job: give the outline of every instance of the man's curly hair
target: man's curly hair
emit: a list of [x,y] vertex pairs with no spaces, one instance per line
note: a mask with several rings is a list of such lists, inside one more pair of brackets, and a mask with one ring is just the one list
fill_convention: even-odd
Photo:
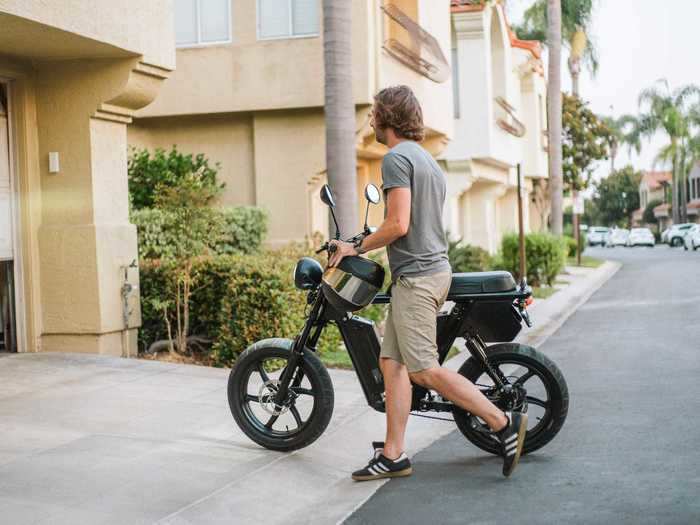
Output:
[[381,129],[392,128],[397,136],[418,142],[424,140],[424,130],[422,110],[420,104],[409,86],[401,85],[384,88],[374,96],[374,124]]

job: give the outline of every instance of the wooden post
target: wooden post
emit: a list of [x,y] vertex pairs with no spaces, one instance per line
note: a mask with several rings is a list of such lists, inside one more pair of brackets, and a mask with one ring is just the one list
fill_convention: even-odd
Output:
[[520,262],[519,269],[521,281],[526,275],[526,267],[525,258],[526,256],[525,249],[524,221],[523,217],[522,194],[521,171],[521,164],[517,163],[517,194],[518,212],[519,234],[519,256]]
[[573,221],[574,237],[576,244],[576,265],[581,267],[581,249],[580,236],[579,215],[577,212],[576,205],[578,197],[578,193],[577,190],[573,190],[572,192],[574,204],[572,207],[572,217]]

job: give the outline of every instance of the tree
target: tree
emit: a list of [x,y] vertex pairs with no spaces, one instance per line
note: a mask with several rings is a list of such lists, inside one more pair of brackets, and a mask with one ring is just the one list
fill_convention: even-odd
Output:
[[602,117],[602,121],[611,130],[611,135],[609,144],[610,152],[609,156],[611,163],[610,171],[615,171],[615,160],[620,148],[623,144],[627,145],[628,153],[633,149],[640,152],[641,146],[639,141],[639,137],[634,134],[634,127],[637,119],[631,115],[623,115],[617,118],[610,116]]
[[598,67],[597,53],[589,34],[590,30],[593,6],[593,0],[536,0],[532,6],[526,10],[522,26],[516,27],[518,38],[539,40],[549,47],[548,86],[549,172],[552,188],[552,231],[556,234],[562,234],[563,218],[563,188],[560,150],[561,146],[560,138],[561,122],[558,118],[561,108],[561,48],[562,40],[569,50],[568,66],[572,81],[572,90],[575,96],[579,95],[579,78],[582,62],[594,74]]
[[352,3],[345,0],[323,0],[323,27],[326,147],[326,162],[328,182],[334,193],[336,204],[335,212],[341,231],[350,234],[358,227],[355,138],[355,108],[352,90],[352,62],[351,21]]
[[548,136],[549,152],[548,163],[550,183],[551,207],[551,230],[556,235],[563,235],[563,184],[562,161],[562,108],[561,85],[561,5],[560,0],[548,0],[548,8],[547,39],[550,43],[549,47],[547,99],[548,113]]
[[635,171],[633,167],[629,165],[621,169],[613,172],[607,177],[601,180],[596,186],[596,193],[594,197],[594,205],[597,210],[599,219],[606,224],[620,224],[629,227],[631,223],[631,216],[634,210],[638,209],[640,205],[639,196],[639,184],[642,176],[641,172]]
[[695,110],[691,106],[693,99],[697,101],[700,95],[700,88],[694,85],[686,85],[671,91],[667,81],[663,79],[640,93],[638,100],[640,110],[632,136],[638,143],[641,138],[651,139],[659,130],[666,135],[668,143],[659,153],[657,159],[671,162],[672,180],[672,215],[674,223],[686,221],[686,183],[688,148],[691,143],[690,128],[694,121]]
[[589,183],[591,175],[591,170],[596,161],[607,158],[609,145],[612,140],[613,132],[588,107],[579,97],[568,95],[563,95],[563,135],[562,150],[564,185],[565,189],[575,192],[585,189]]
[[643,224],[658,224],[658,218],[654,215],[653,211],[655,207],[661,205],[662,201],[658,199],[654,199],[649,202],[645,208],[643,212],[642,219]]
[[[586,66],[590,73],[594,75],[598,68],[598,60],[597,51],[591,37],[592,16],[594,0],[561,0],[561,38],[569,53],[568,66],[572,81],[572,94],[579,96],[579,78],[582,65]],[[546,34],[546,30],[548,22],[548,0],[536,0],[525,12],[522,24],[515,28],[519,38],[538,40],[548,45],[551,41]]]

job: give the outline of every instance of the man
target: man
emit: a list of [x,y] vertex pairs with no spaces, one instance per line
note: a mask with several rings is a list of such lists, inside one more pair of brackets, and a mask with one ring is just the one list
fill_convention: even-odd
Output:
[[451,269],[447,255],[447,242],[442,223],[442,214],[446,191],[446,178],[431,155],[418,144],[424,137],[422,110],[412,91],[406,85],[382,89],[374,98],[371,122],[377,141],[391,148],[382,161],[383,190],[385,197],[385,220],[375,232],[356,245],[340,241],[331,241],[337,246],[328,263],[332,266],[339,264],[343,257],[357,255],[386,246],[392,278],[391,299],[380,356],[380,365],[386,389],[386,414],[387,428],[385,442],[375,443],[375,454],[366,467],[353,473],[353,479],[358,481],[411,475],[412,469],[404,448],[404,437],[411,406],[411,381],[438,392],[445,398],[484,420],[501,443],[504,460],[503,475],[509,476],[518,463],[527,427],[527,415],[517,412],[505,413],[488,400],[470,381],[453,371],[440,367],[437,357],[436,330],[436,315],[446,299],[451,281]]

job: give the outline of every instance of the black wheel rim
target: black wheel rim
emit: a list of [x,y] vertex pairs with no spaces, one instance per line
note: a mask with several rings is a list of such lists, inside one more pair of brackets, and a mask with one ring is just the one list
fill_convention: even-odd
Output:
[[[524,410],[528,415],[528,425],[527,438],[532,439],[549,427],[552,421],[552,386],[549,378],[541,368],[530,363],[508,359],[491,364],[492,367],[500,369],[517,392],[514,403],[508,396],[499,395],[495,391],[494,384],[484,371],[474,383],[494,404],[503,410]],[[489,432],[489,428],[484,421],[472,415],[473,422],[481,426],[484,432]]]
[[275,405],[274,398],[276,387],[287,362],[286,357],[268,356],[257,359],[249,364],[244,372],[239,391],[243,415],[256,430],[268,436],[278,438],[291,438],[303,431],[313,418],[316,411],[315,389],[314,378],[306,375],[303,366],[298,367],[294,374],[287,398],[281,408]]

